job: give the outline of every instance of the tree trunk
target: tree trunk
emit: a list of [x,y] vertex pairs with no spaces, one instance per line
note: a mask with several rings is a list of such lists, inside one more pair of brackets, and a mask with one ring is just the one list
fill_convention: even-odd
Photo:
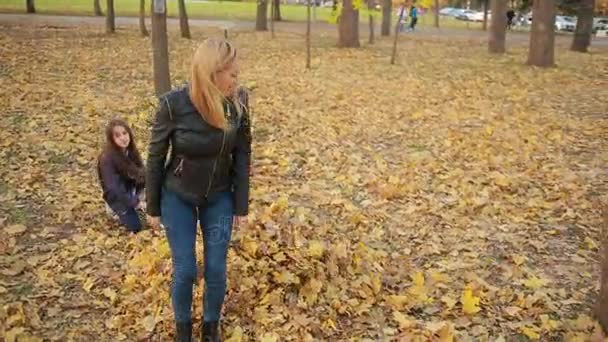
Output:
[[311,68],[311,0],[307,0],[307,19],[306,40],[306,68],[309,69]]
[[542,67],[550,67],[554,66],[554,44],[555,38],[554,34],[555,18],[555,0],[536,0],[533,4],[533,17],[530,42],[528,59],[527,64]]
[[[374,22],[373,18],[374,19],[373,15],[370,14],[369,17],[369,38],[368,43],[370,44],[374,44],[375,39]],[[371,9],[370,10],[371,12]]]
[[[147,30],[145,21],[146,17],[145,4],[145,0],[140,0],[139,17],[139,25],[141,34],[145,37],[149,35],[149,34]],[[150,0],[153,1],[155,0]]]
[[605,333],[608,333],[608,203],[601,203],[601,210],[603,218],[603,226],[601,230],[600,244],[601,268],[600,288],[599,299],[595,308],[595,315]]
[[274,3],[271,3],[270,10],[270,24],[271,38],[275,39],[275,34],[274,25],[275,19],[274,14],[275,8]]
[[100,0],[94,0],[94,15],[97,16],[102,16],[104,15],[102,9],[101,10]]
[[595,6],[595,0],[581,0],[579,4],[578,12],[577,14],[578,18],[575,32],[571,48],[572,51],[581,52],[587,52],[589,46],[591,42],[591,37],[593,29],[593,14]]
[[186,9],[185,0],[178,0],[179,9],[180,25],[181,36],[184,38],[190,39],[191,37],[189,26],[187,13]]
[[273,0],[273,16],[274,21],[282,21],[281,13],[280,8],[280,1],[282,0]]
[[341,14],[339,24],[339,40],[338,47],[360,47],[359,34],[359,11],[354,9],[352,0],[344,0],[343,3],[342,13]]
[[170,79],[169,66],[168,44],[166,14],[166,3],[160,8],[155,8],[154,3],[159,1],[157,0],[152,0],[151,2],[152,36],[153,63],[154,75],[154,82],[156,95],[159,96],[169,91],[171,87]]
[[256,25],[256,31],[265,31],[268,29],[267,26],[267,12],[268,0],[258,0],[257,3]]
[[435,19],[434,26],[437,28],[439,28],[439,17],[440,19],[439,12],[440,11],[439,4],[439,0],[434,0],[435,12]]
[[26,9],[27,13],[36,13],[34,0],[26,0]]
[[382,10],[382,14],[381,35],[384,36],[389,36],[390,34],[391,19],[392,13],[392,0],[384,0],[383,3]]
[[114,33],[115,31],[115,21],[114,4],[114,0],[107,0],[106,19],[106,32],[109,33]]
[[400,16],[399,14],[398,20],[395,26],[395,30],[393,46],[392,54],[391,59],[391,64],[395,64],[396,60],[397,45],[399,32],[400,32],[401,20],[402,22],[405,10],[405,7],[403,6],[400,11]]
[[[491,28],[488,45],[490,53],[505,53],[506,49],[505,47],[506,35],[507,18],[505,13],[507,9],[507,0],[492,0],[492,12],[493,14],[491,20]],[[542,1],[544,0],[537,0]]]
[[485,32],[487,30],[488,14],[488,1],[490,0],[484,0],[483,4],[484,12],[483,23],[482,27]]

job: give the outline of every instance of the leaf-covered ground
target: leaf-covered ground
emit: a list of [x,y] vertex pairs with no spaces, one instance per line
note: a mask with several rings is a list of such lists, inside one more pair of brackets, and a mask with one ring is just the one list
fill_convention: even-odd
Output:
[[[513,50],[503,57],[489,57],[484,46],[461,41],[402,40],[398,65],[389,66],[390,39],[358,50],[333,49],[334,40],[315,40],[313,70],[305,72],[303,37],[283,34],[271,41],[268,34],[240,33],[235,38],[242,51],[243,82],[253,88],[255,141],[251,226],[236,233],[229,255],[229,291],[225,308],[224,333],[232,341],[372,340],[521,341],[528,339],[586,341],[599,331],[589,314],[598,287],[597,244],[601,221],[596,201],[606,190],[606,167],[608,160],[608,52],[595,50],[592,55],[575,54],[560,48],[557,52],[558,69],[540,70],[524,66],[525,50]],[[140,149],[145,150],[148,127],[156,102],[152,95],[150,42],[132,29],[110,38],[93,29],[38,28],[5,26],[0,28],[0,160],[0,224],[4,238],[0,240],[0,328],[6,341],[137,341],[152,337],[168,342],[173,333],[169,294],[171,264],[163,233],[149,231],[130,237],[105,217],[95,172],[95,159],[103,143],[103,125],[112,116],[122,116],[134,124]],[[186,78],[190,54],[199,39],[219,32],[197,30],[193,42],[180,39],[171,32],[171,67],[176,85]],[[201,309],[200,286],[196,286],[196,326]]]

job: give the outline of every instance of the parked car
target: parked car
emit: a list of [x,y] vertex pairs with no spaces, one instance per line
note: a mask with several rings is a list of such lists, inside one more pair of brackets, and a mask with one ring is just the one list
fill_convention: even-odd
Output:
[[[482,22],[484,19],[484,12],[482,11],[478,11],[469,16],[471,21],[480,22]],[[488,11],[488,20],[492,19],[491,18],[491,11]]]
[[476,13],[476,11],[466,9],[468,10],[464,10],[456,16],[456,18],[461,20],[468,21],[474,21],[470,18]]
[[574,32],[576,27],[576,19],[566,16],[556,16],[555,23],[555,30],[558,31],[563,31]]
[[452,12],[455,10],[457,10],[457,8],[448,7],[444,7],[446,8],[442,8],[439,12],[439,15],[444,16],[452,16]]
[[594,18],[593,23],[593,33],[595,33],[599,30],[608,30],[608,18]]
[[458,8],[454,8],[449,14],[449,16],[456,18],[461,14],[464,13],[465,9]]

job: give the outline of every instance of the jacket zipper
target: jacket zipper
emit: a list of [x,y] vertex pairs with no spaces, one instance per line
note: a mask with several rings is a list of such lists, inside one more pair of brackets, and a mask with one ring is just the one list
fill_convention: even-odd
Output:
[[209,182],[208,188],[205,195],[205,198],[207,198],[212,185],[212,184],[216,170],[217,165],[218,161],[222,156],[224,146],[225,142],[225,132],[226,131],[222,130],[222,143],[219,155],[216,159],[214,163],[212,171]]

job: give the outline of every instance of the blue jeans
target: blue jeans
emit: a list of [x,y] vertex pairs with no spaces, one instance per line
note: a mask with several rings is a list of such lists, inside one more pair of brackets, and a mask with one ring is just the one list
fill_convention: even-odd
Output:
[[203,236],[204,252],[204,274],[205,286],[203,298],[203,317],[205,322],[219,321],[226,290],[226,263],[228,246],[231,238],[232,222],[234,213],[232,192],[223,192],[214,195],[205,206],[197,207],[184,201],[171,191],[163,189],[161,196],[161,220],[165,228],[172,255],[173,271],[173,280],[171,292],[172,302],[175,318],[178,323],[191,321],[193,289],[197,274],[195,247],[196,241],[197,221],[200,221]]

